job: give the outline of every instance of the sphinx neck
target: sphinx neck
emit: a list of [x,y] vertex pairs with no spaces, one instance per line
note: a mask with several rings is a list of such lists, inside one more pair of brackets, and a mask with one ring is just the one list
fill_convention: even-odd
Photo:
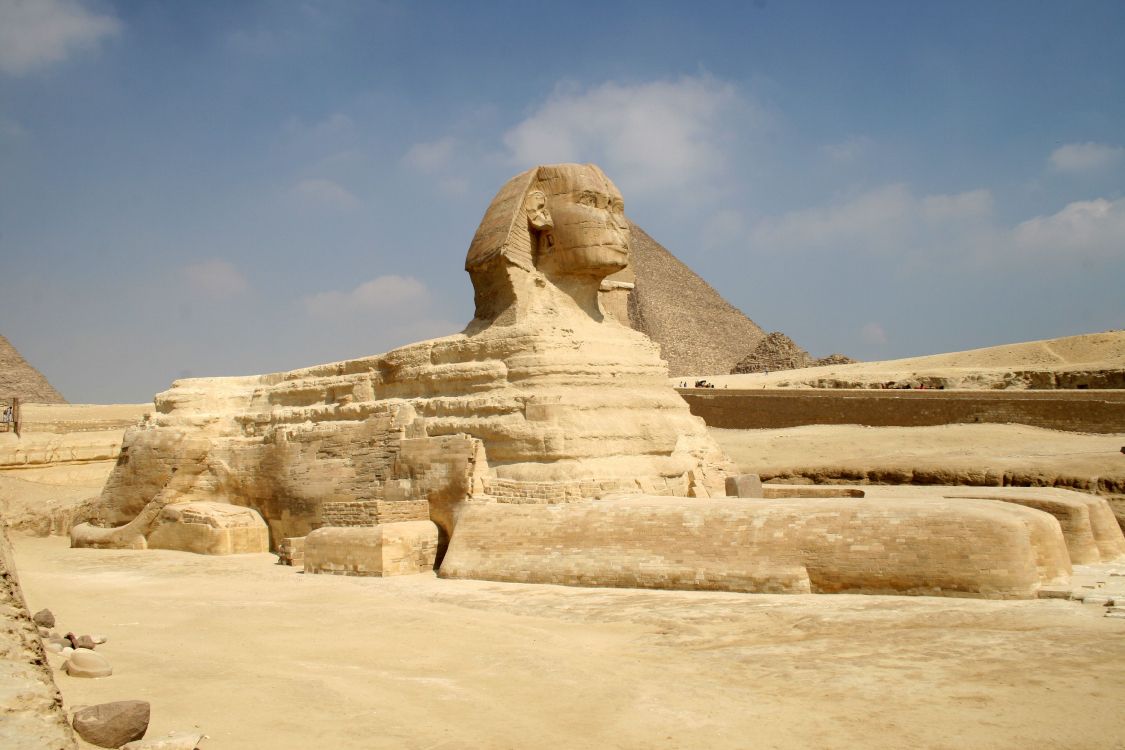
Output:
[[577,306],[593,320],[599,322],[604,321],[604,315],[601,309],[599,297],[600,278],[591,276],[564,276],[550,279],[551,283],[567,296],[573,300]]

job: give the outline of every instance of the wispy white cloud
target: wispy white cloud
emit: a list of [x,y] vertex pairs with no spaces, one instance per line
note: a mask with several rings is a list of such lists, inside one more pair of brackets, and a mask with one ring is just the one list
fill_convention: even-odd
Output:
[[543,163],[576,161],[602,164],[622,189],[634,193],[686,187],[712,179],[725,168],[724,146],[736,130],[748,130],[766,118],[760,109],[734,86],[708,77],[686,77],[673,81],[660,81],[631,85],[608,82],[592,88],[559,87],[535,112],[507,132],[503,139],[512,162],[523,167]]
[[403,157],[403,162],[408,166],[421,172],[432,173],[448,166],[453,155],[457,144],[456,140],[450,136],[433,141],[414,144]]
[[219,259],[210,259],[182,267],[181,272],[191,291],[210,297],[225,298],[236,296],[248,290],[249,285],[246,279],[234,265],[227,261]]
[[1019,224],[1012,233],[1012,241],[1018,251],[1046,256],[1056,253],[1062,260],[1077,257],[1090,258],[1125,258],[1125,198],[1113,201],[1102,199],[1072,202],[1055,214],[1035,217]]
[[1050,155],[1048,161],[1053,168],[1062,172],[1077,173],[1091,172],[1111,167],[1121,162],[1125,156],[1125,147],[1111,145],[1092,142],[1069,143],[1056,148]]
[[122,25],[116,17],[91,11],[75,0],[0,0],[0,72],[14,76],[24,75],[63,61],[75,53],[94,48],[101,42],[120,33]]
[[316,178],[308,178],[300,181],[291,188],[290,195],[302,206],[315,209],[326,209],[338,211],[351,211],[361,206],[361,202],[355,195],[339,184],[331,180]]
[[953,195],[916,196],[906,184],[891,184],[837,201],[826,206],[792,211],[777,217],[767,217],[753,227],[751,234],[756,247],[773,251],[811,251],[832,249],[839,252],[861,252],[894,253],[932,248],[935,240],[946,241],[950,233],[961,234],[981,229],[991,214],[992,197],[988,190],[975,190]]
[[412,314],[417,314],[419,306],[425,304],[429,298],[429,293],[425,285],[416,278],[393,275],[386,275],[377,277],[361,284],[350,291],[327,291],[304,297],[302,302],[307,312],[313,317],[324,318],[342,317],[362,313],[397,311],[409,307]]
[[978,263],[1001,262],[1035,255],[1039,261],[1125,257],[1125,199],[1080,201],[1068,204],[1057,213],[1033,217],[1014,226],[1001,224],[994,214],[992,192],[980,189],[954,194],[916,195],[905,185],[895,183],[822,206],[799,210],[760,220],[749,232],[755,250],[768,253],[871,255],[947,263],[964,262]]

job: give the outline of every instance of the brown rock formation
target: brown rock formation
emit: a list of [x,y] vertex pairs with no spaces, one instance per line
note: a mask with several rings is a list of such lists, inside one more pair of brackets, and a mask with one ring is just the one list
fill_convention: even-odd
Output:
[[808,352],[801,348],[788,336],[780,332],[772,332],[760,340],[751,352],[738,362],[730,372],[734,374],[743,374],[797,369],[833,365],[840,365],[854,363],[853,359],[842,354],[835,353],[820,359],[813,359]]

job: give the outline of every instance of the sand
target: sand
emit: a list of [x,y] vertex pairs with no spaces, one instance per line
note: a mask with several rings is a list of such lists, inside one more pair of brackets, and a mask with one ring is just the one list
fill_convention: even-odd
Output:
[[915,470],[960,472],[1007,471],[1070,477],[1102,477],[1125,483],[1125,434],[1090,434],[1058,431],[1016,424],[962,424],[925,427],[874,427],[855,425],[811,425],[780,429],[731,430],[709,427],[709,431],[740,471],[764,474],[803,474],[834,467],[847,467],[854,470]]
[[1125,368],[1125,329],[1102,332],[902,359],[735,375],[716,373],[671,378],[674,384],[705,379],[718,387],[741,388],[815,387],[819,381],[836,381],[858,387],[866,387],[892,381],[900,384],[923,379],[947,383],[946,387],[971,389],[1027,386],[1022,380],[1009,377],[1010,373],[1022,371],[1072,374],[1120,371]]
[[443,580],[427,575],[382,579],[303,575],[265,555],[209,557],[166,551],[70,550],[62,538],[13,537],[20,574],[31,610],[51,606],[62,628],[109,635],[101,650],[114,664],[114,676],[96,681],[58,676],[67,706],[138,697],[152,702],[151,737],[176,728],[206,731],[209,750],[311,748],[949,748],[1125,748],[1125,620],[1102,617],[1102,608],[1061,600],[1001,602],[917,597],[752,595],[588,589]]

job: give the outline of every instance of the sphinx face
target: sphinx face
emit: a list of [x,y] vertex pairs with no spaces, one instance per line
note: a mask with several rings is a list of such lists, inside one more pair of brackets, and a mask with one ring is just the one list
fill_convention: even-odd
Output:
[[626,267],[628,263],[629,231],[624,215],[623,200],[618,190],[599,170],[579,165],[558,166],[541,184],[546,200],[546,208],[551,217],[552,227],[541,234],[538,250],[537,266],[550,276],[586,276],[600,279]]

